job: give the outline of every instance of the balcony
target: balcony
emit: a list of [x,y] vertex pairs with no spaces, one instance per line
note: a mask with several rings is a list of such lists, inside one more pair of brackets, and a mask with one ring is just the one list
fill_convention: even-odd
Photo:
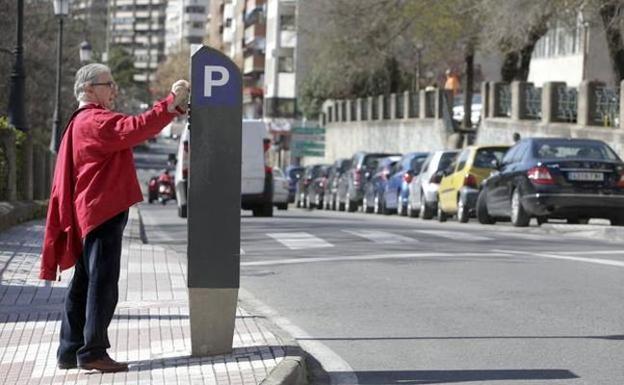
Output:
[[258,72],[264,72],[264,65],[265,63],[264,56],[258,55],[252,55],[244,59],[243,72],[244,75],[247,75]]
[[246,28],[244,32],[244,45],[253,45],[256,40],[262,38],[263,42],[266,35],[266,26],[263,24],[256,24]]

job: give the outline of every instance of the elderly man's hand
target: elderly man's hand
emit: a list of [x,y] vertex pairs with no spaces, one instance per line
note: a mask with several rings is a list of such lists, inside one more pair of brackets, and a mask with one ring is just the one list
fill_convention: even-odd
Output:
[[172,113],[176,111],[180,113],[185,113],[188,102],[189,95],[190,89],[190,85],[188,81],[184,80],[178,80],[173,84],[171,88],[171,92],[175,95],[174,100],[175,101],[168,106],[168,111]]

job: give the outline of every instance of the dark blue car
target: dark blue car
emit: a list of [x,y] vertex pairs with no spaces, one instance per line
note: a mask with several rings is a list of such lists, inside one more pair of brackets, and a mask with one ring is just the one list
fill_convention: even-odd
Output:
[[393,169],[392,174],[386,185],[386,189],[383,195],[384,199],[383,206],[391,211],[395,211],[400,215],[406,215],[409,192],[409,184],[412,178],[420,173],[421,168],[429,153],[423,152],[412,152],[404,155],[395,165]]
[[368,213],[373,212],[380,214],[391,214],[392,210],[384,205],[385,200],[384,195],[386,190],[386,186],[392,173],[392,171],[396,163],[400,162],[401,156],[399,155],[382,158],[377,161],[375,171],[372,173],[367,172],[365,176],[366,180],[364,187],[364,191],[362,207],[363,211]]

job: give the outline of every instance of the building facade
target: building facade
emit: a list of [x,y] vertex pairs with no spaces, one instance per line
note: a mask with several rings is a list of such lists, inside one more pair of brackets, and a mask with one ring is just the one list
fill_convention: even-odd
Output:
[[207,17],[209,8],[209,0],[169,0],[166,8],[165,37],[165,55],[176,52],[184,45],[197,44],[203,43],[206,32]]
[[165,24],[167,0],[109,0],[108,17],[108,50],[113,46],[122,47],[134,57],[134,65],[138,72],[134,77],[134,81],[147,83],[151,80],[160,62],[164,60],[165,50]]
[[538,42],[532,55],[528,81],[540,87],[547,81],[559,81],[566,82],[569,87],[578,87],[583,80],[598,80],[614,86],[614,75],[608,59],[608,51],[604,29],[598,20],[586,21],[580,13],[577,19],[566,23],[560,22],[553,24],[549,30]]

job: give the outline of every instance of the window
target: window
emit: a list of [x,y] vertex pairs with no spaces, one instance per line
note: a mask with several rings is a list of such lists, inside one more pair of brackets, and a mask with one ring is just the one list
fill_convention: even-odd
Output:
[[287,73],[293,73],[294,71],[294,60],[292,56],[280,56],[278,60],[278,72]]
[[469,157],[470,153],[470,149],[466,149],[461,152],[461,153],[458,158],[456,170],[457,171],[463,170]]
[[280,15],[280,22],[281,30],[286,31],[294,31],[296,28],[295,19],[295,15],[293,14],[282,14],[284,15]]
[[476,153],[473,166],[479,168],[484,168],[489,169],[494,167],[494,162],[500,163],[507,149],[507,148],[502,147],[500,148],[489,148],[479,149]]

